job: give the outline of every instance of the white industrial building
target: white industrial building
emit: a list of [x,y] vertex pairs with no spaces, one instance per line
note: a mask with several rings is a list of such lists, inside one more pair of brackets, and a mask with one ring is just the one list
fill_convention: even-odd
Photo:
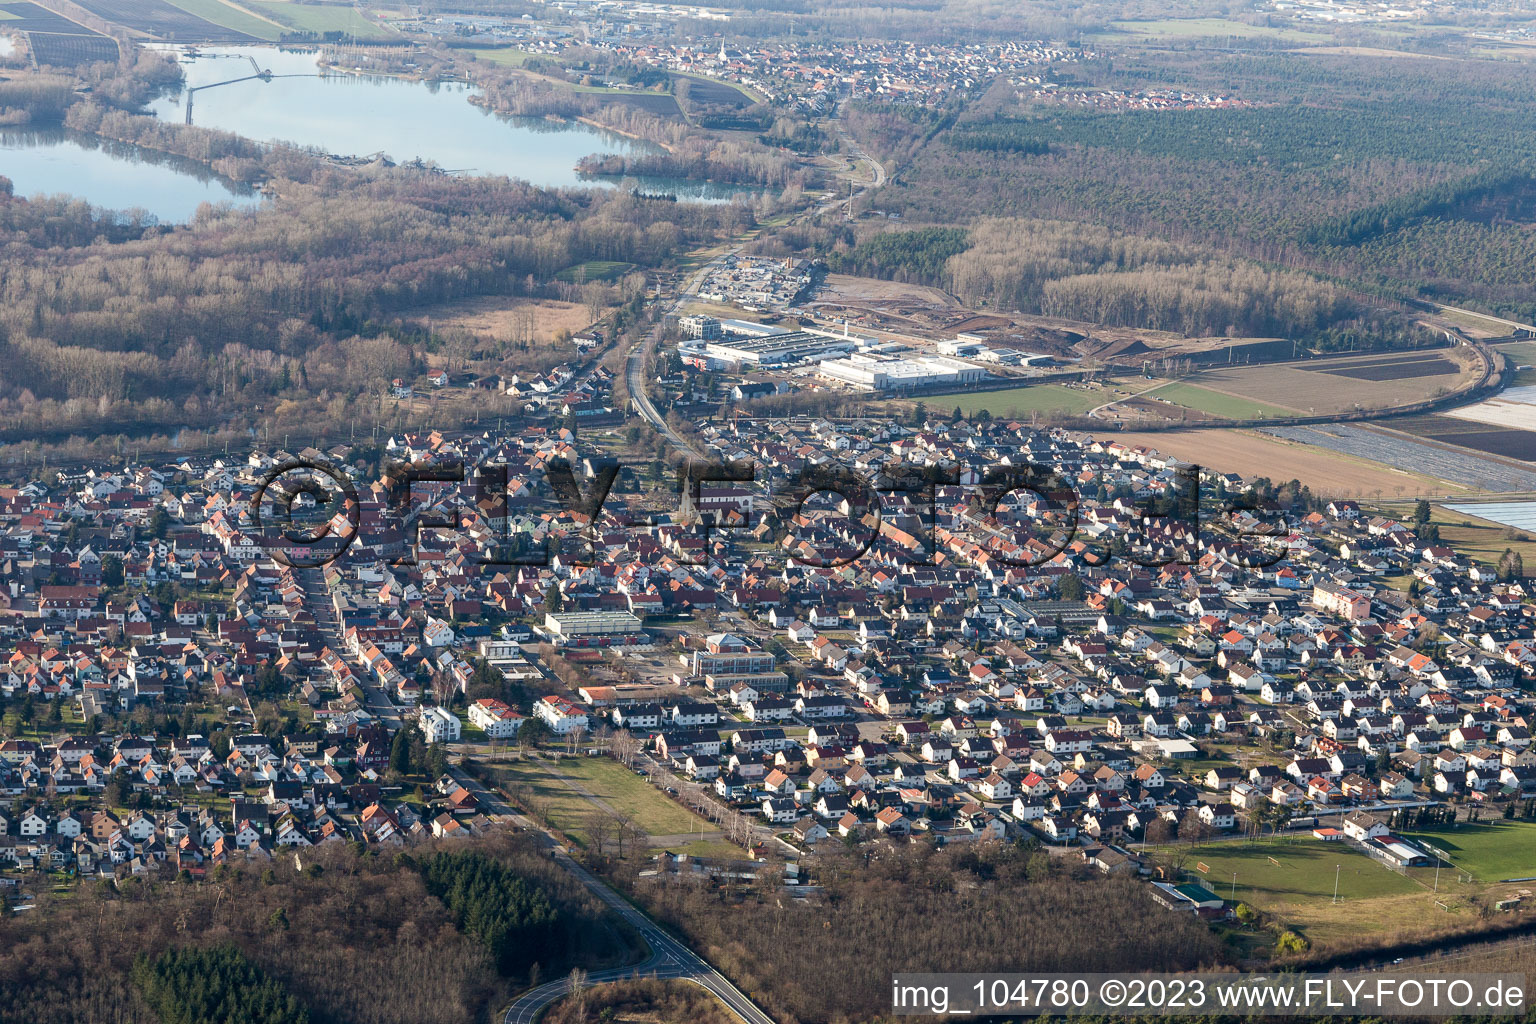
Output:
[[938,385],[963,385],[984,379],[989,375],[983,368],[961,360],[942,356],[909,358],[883,357],[871,354],[861,353],[821,362],[817,374],[824,379],[840,382],[859,389],[877,391],[905,390]]
[[856,340],[820,336],[804,331],[793,331],[763,336],[750,337],[728,334],[720,340],[702,342],[703,354],[739,366],[765,366],[786,365],[832,357],[852,351],[856,348]]
[[544,615],[544,628],[562,639],[573,640],[579,637],[630,636],[641,632],[641,621],[632,611],[552,611]]

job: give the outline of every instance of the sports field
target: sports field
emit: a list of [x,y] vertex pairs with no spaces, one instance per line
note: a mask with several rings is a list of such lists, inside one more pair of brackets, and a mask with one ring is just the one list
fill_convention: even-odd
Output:
[[[1397,873],[1342,843],[1298,838],[1256,843],[1228,841],[1195,848],[1184,863],[1185,871],[1221,896],[1247,903],[1279,922],[1303,933],[1314,948],[1357,946],[1362,938],[1376,940],[1437,930],[1452,922],[1445,911],[1434,906],[1434,894],[1411,878]],[[1334,886],[1337,873],[1339,903],[1334,903]],[[1202,862],[1209,870],[1197,870]]]
[[1410,837],[1439,848],[1460,872],[1469,873],[1480,884],[1495,883],[1505,879],[1536,877],[1536,822],[1499,820],[1494,822],[1462,823],[1457,828],[1407,833]]

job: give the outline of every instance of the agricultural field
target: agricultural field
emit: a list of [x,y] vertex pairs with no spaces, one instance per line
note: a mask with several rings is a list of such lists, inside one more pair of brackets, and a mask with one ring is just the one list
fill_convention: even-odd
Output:
[[1417,359],[1405,359],[1393,357],[1344,361],[1330,361],[1329,366],[1318,371],[1320,372],[1367,381],[1390,381],[1420,377],[1458,374],[1460,368],[1455,362],[1438,355],[1428,355]]
[[283,0],[243,0],[250,11],[280,23],[293,31],[312,32],[318,35],[333,32],[362,39],[392,39],[397,37],[395,30],[369,20],[350,4],[304,4]]
[[81,34],[32,33],[27,37],[33,53],[39,65],[58,67],[74,67],[84,64],[100,62],[115,62],[120,58],[116,40],[99,35]]
[[1490,822],[1460,823],[1457,827],[1405,833],[1409,837],[1439,848],[1458,872],[1470,874],[1476,883],[1486,885],[1509,879],[1528,879],[1536,877],[1536,822],[1499,820]]
[[1263,476],[1275,480],[1302,480],[1317,494],[1328,497],[1364,497],[1374,494],[1453,495],[1466,492],[1464,488],[1440,479],[1312,445],[1283,440],[1266,434],[1234,428],[1193,431],[1116,431],[1106,435],[1131,445],[1141,445],[1225,472],[1236,472],[1249,477]]
[[1455,414],[1417,416],[1392,421],[1392,427],[1429,440],[1470,449],[1499,458],[1536,462],[1536,405],[1500,400],[1496,399],[1455,410]]
[[607,87],[574,85],[563,83],[564,86],[578,92],[601,93],[607,96],[607,102],[617,103],[639,108],[664,117],[678,116],[681,112],[675,99],[670,93],[627,89],[616,89]]
[[132,30],[167,41],[184,42],[250,42],[252,37],[243,32],[212,23],[164,0],[78,0],[80,6],[99,17]]
[[1234,420],[1280,418],[1297,415],[1298,410],[1240,395],[1223,394],[1197,385],[1183,382],[1173,382],[1146,393],[1145,399],[1157,399],[1178,406],[1195,410],[1217,418]]
[[284,31],[283,27],[257,15],[251,10],[223,0],[168,0],[174,5],[206,21],[260,40],[277,41]]
[[986,411],[999,418],[1026,416],[1034,413],[1070,415],[1080,415],[1113,399],[1114,395],[1107,390],[1078,388],[1054,384],[1045,384],[998,391],[953,393],[923,398],[924,403],[931,409],[947,411],[957,406],[968,415]]
[[[1264,402],[1283,395],[1296,396],[1297,409],[1310,414],[1348,413],[1358,409],[1384,409],[1424,400],[1459,387],[1467,380],[1460,366],[1430,351],[1380,355],[1367,359],[1360,357],[1336,357],[1302,361],[1212,368],[1198,374],[1195,381],[1212,390]],[[1372,377],[1347,376],[1341,371],[1369,372]],[[1432,367],[1444,372],[1422,372]]]
[[277,41],[283,30],[280,26],[256,16],[247,10],[221,0],[169,0],[175,6],[209,22],[262,40]]
[[6,15],[6,30],[34,33],[90,34],[84,27],[28,0],[18,0],[18,2],[0,3],[0,11]]
[[[1265,428],[1266,434],[1323,448],[1390,466],[1412,466],[1417,471],[1469,489],[1502,492],[1536,490],[1536,472],[1518,467],[1514,463],[1479,457],[1476,452],[1426,443],[1398,430],[1341,423],[1325,425]],[[1393,420],[1394,429],[1410,421]],[[1382,491],[1381,496],[1391,496],[1392,492]]]
[[1189,19],[1131,20],[1110,22],[1110,30],[1099,34],[1103,37],[1124,41],[1129,37],[1153,40],[1212,38],[1263,38],[1300,43],[1329,41],[1328,35],[1287,28],[1257,25],[1221,18],[1193,18]]
[[754,96],[744,87],[729,82],[702,76],[673,72],[672,76],[674,83],[674,92],[678,82],[686,82],[692,102],[715,106],[744,107],[758,101],[759,97]]
[[[1412,878],[1397,873],[1346,845],[1309,839],[1289,839],[1259,842],[1223,842],[1191,849],[1183,865],[1186,873],[1225,898],[1248,903],[1277,922],[1303,933],[1315,949],[1358,945],[1361,938],[1408,938],[1443,925],[1446,913],[1433,907],[1434,896]],[[1333,903],[1336,867],[1339,903]]]

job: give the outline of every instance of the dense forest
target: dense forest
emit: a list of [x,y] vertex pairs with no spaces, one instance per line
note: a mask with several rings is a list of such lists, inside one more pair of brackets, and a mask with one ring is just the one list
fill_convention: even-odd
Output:
[[[1536,69],[1525,63],[1397,57],[1391,61],[1340,53],[1293,52],[1222,54],[1142,49],[1075,66],[1073,87],[1123,90],[1174,89],[1234,96],[1251,106],[1181,110],[1106,110],[1041,100],[1002,81],[966,109],[946,112],[865,105],[848,113],[855,132],[894,166],[893,185],[868,201],[911,222],[950,226],[998,216],[1091,223],[1128,234],[1196,247],[1218,266],[1234,258],[1312,272],[1376,294],[1472,302],[1521,317],[1536,314],[1536,283],[1529,274],[1536,171]],[[1198,287],[1211,276],[1203,272],[1172,287]],[[1091,309],[1101,302],[1072,300],[1070,307]]]
[[868,236],[850,249],[833,249],[828,262],[833,269],[941,286],[969,305],[1030,312],[1090,322],[1172,331],[1190,335],[1242,334],[1256,336],[1309,337],[1355,314],[1355,306],[1341,289],[1300,274],[1268,269],[1249,261],[1209,255],[1197,247],[1133,236],[1083,222],[982,218],[968,230],[939,228],[881,232]]
[[[275,856],[271,863],[214,869],[202,883],[136,877],[117,884],[83,881],[64,899],[42,890],[36,908],[5,919],[6,956],[0,960],[0,1024],[78,1024],[224,1021],[210,1010],[237,992],[256,993],[275,1016],[235,1018],[253,1023],[309,1021],[313,1024],[461,1024],[483,1020],[527,978],[503,978],[482,942],[456,928],[454,914],[430,892],[426,873],[404,854],[336,844]],[[454,847],[453,857],[484,857],[549,906],[583,942],[537,949],[546,978],[578,966],[601,967],[620,957],[625,943],[602,908],[577,881],[521,837],[501,836]],[[211,978],[206,991],[185,984],[187,976]]]
[[267,975],[233,945],[206,948],[184,947],[169,949],[156,956],[142,955],[132,970],[133,981],[145,1003],[153,1010],[162,1024],[310,1024],[308,1011],[274,979]]
[[440,852],[423,862],[427,888],[447,906],[457,926],[484,946],[503,974],[522,976],[541,960],[548,964],[574,960],[579,949],[606,959],[620,954],[586,923],[561,913],[539,882],[524,875],[510,865],[479,851]]
[[1220,962],[1219,942],[1205,924],[1187,915],[1171,914],[1151,901],[1144,884],[1132,879],[1077,876],[1071,867],[1043,852],[999,844],[945,848],[910,846],[855,850],[823,843],[814,861],[821,892],[804,902],[766,891],[726,892],[672,882],[639,882],[638,894],[662,920],[680,929],[702,952],[782,1022],[872,1019],[890,1011],[890,975],[905,971],[1075,971],[1186,970]]

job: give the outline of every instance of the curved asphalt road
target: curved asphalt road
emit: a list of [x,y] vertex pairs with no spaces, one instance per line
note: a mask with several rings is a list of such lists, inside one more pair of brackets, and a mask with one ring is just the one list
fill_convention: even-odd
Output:
[[[671,978],[691,981],[710,991],[745,1024],[774,1024],[773,1020],[728,979],[615,892],[612,888],[567,855],[555,837],[526,817],[512,810],[501,798],[454,764],[450,764],[449,773],[474,794],[482,810],[494,818],[509,820],[540,839],[558,864],[577,878],[595,896],[642,935],[652,954],[640,964],[589,973],[586,980],[589,985],[632,978]],[[521,994],[504,1013],[503,1024],[532,1024],[544,1008],[572,991],[568,977],[542,984]]]
[[[588,984],[643,977],[682,979],[694,982],[712,993],[746,1024],[773,1024],[773,1020],[725,977],[618,895],[614,891],[559,849],[554,849],[554,858],[586,885],[588,889],[641,934],[651,949],[652,955],[640,965],[590,973],[587,977]],[[543,1008],[572,991],[569,977],[526,991],[507,1010],[502,1024],[532,1024]]]

